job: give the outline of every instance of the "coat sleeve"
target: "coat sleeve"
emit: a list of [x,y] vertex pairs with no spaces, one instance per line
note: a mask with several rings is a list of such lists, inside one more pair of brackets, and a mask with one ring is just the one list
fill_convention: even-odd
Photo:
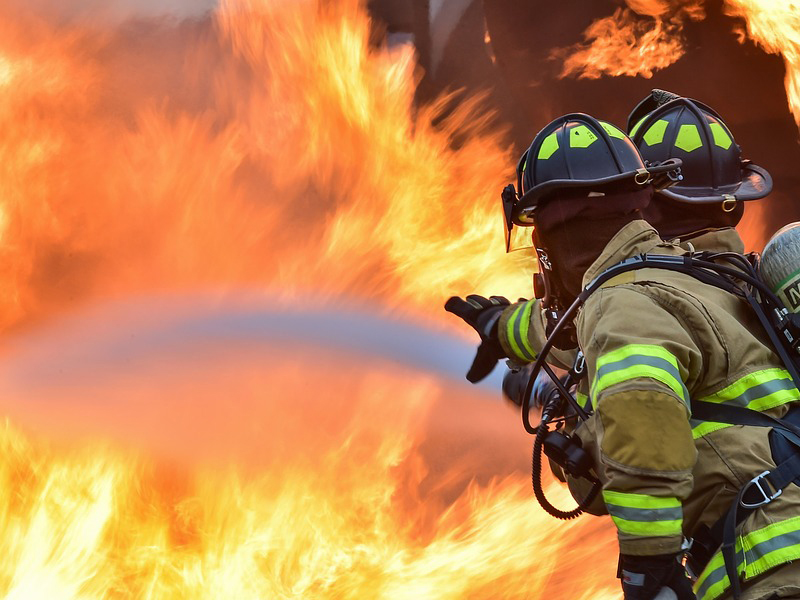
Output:
[[[539,300],[530,300],[517,303],[504,310],[499,322],[498,332],[501,345],[507,355],[514,361],[522,364],[534,362],[537,358],[547,339],[545,321]],[[562,351],[554,348],[548,357],[548,363],[562,369],[568,370],[574,362],[576,351]]]
[[623,554],[648,555],[675,553],[681,549],[683,517],[682,504],[692,491],[692,470],[697,456],[690,425],[689,390],[702,372],[702,353],[681,319],[633,284],[597,291],[585,307],[578,322],[579,339],[586,355],[591,399],[596,412],[596,438],[604,486],[602,498],[617,528],[620,550]]

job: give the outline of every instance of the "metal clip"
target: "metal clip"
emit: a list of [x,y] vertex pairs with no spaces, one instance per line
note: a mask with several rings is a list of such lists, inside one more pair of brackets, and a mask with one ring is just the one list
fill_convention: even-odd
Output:
[[585,358],[582,352],[578,351],[576,354],[576,357],[571,370],[577,377],[581,377],[584,373],[586,368],[586,363]]
[[[740,505],[745,508],[750,509],[754,509],[767,504],[771,502],[782,494],[782,489],[778,489],[774,492],[770,493],[767,486],[761,484],[771,472],[769,471],[765,471],[752,479],[746,484],[741,496]],[[744,497],[749,489],[754,484],[758,491],[762,496],[764,498],[755,503],[748,503],[744,501]]]
[[722,210],[727,213],[732,212],[736,207],[737,203],[737,199],[733,195],[727,194],[723,194],[724,199],[722,203]]
[[650,172],[645,168],[637,169],[636,174],[634,178],[635,183],[639,185],[646,185],[652,181],[652,176]]

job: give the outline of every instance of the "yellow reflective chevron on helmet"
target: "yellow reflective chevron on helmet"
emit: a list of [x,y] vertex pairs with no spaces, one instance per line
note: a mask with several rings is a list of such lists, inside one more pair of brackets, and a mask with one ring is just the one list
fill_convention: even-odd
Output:
[[716,145],[726,150],[729,149],[732,144],[732,139],[726,130],[725,127],[718,123],[711,123],[710,126],[714,139]]
[[543,141],[536,159],[543,160],[548,160],[559,148],[559,144],[556,131],[546,137]]
[[685,124],[680,127],[678,135],[675,142],[675,146],[689,153],[703,146],[703,143],[696,125],[692,124]]
[[596,134],[593,132],[586,125],[580,125],[570,130],[569,139],[570,148],[586,148],[590,146],[598,139]]
[[611,137],[619,139],[624,139],[625,135],[622,131],[611,124],[606,122],[600,121],[601,124],[604,129]]
[[668,121],[661,119],[652,125],[643,136],[644,142],[649,146],[660,144],[663,141],[666,130],[669,124]]
[[647,118],[647,114],[646,116],[641,118],[634,126],[631,130],[629,136],[631,137],[635,136],[636,133]]

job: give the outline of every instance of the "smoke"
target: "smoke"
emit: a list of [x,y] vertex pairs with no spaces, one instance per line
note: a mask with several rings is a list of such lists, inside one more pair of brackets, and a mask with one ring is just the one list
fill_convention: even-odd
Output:
[[131,19],[151,18],[168,16],[180,19],[202,16],[216,6],[216,0],[72,0],[68,2],[61,2],[57,0],[15,0],[14,11],[29,11],[49,20],[64,23],[95,23],[108,25]]

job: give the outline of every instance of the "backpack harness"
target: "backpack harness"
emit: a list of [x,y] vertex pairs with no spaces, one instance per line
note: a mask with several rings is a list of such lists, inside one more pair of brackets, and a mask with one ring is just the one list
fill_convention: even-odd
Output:
[[[564,381],[560,380],[545,361],[557,336],[574,318],[578,310],[592,294],[613,278],[628,272],[645,268],[659,268],[682,273],[746,299],[756,314],[795,386],[800,390],[800,314],[790,313],[779,299],[758,276],[758,255],[747,256],[731,252],[716,253],[702,252],[677,256],[642,254],[625,260],[601,273],[586,286],[558,321],[548,337],[532,369],[522,402],[522,419],[525,430],[536,437],[533,448],[532,480],[535,496],[545,510],[560,519],[570,519],[578,516],[593,502],[602,487],[600,481],[591,471],[591,459],[582,448],[578,438],[561,432],[567,407],[582,420],[588,419],[588,414],[569,391],[586,373],[581,351]],[[736,527],[757,509],[773,501],[793,482],[800,486],[800,407],[793,408],[784,418],[778,419],[750,409],[702,401],[691,401],[692,416],[704,420],[729,424],[772,428],[771,445],[777,467],[756,476],[743,486],[728,511],[712,527],[700,526],[687,551],[687,568],[693,576],[699,575],[711,559],[716,549],[721,548],[733,598],[738,599],[742,591],[737,570]],[[586,498],[573,511],[561,511],[550,504],[544,496],[541,481],[541,456],[543,452],[572,476],[588,479],[593,485]],[[558,389],[548,398],[542,400],[542,419],[537,427],[531,426],[529,415],[533,386],[539,370],[543,368]]]

